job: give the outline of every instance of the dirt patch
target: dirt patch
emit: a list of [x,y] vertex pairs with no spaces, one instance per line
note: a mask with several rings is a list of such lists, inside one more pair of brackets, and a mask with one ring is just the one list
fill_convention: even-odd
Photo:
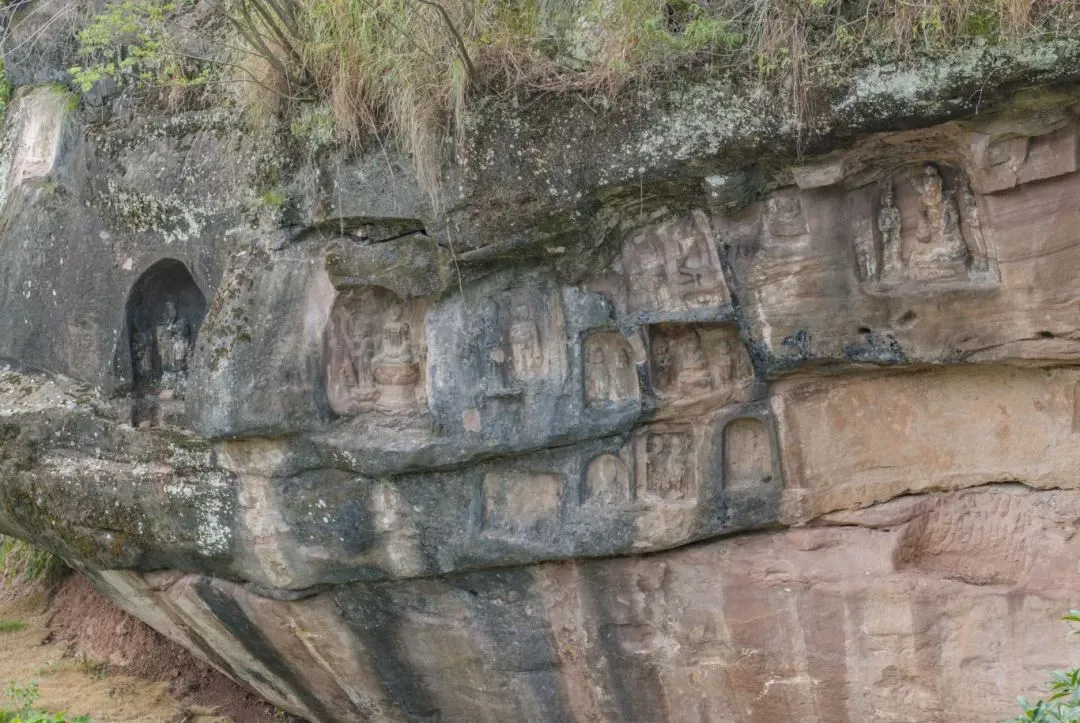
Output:
[[18,596],[0,595],[0,620],[23,623],[20,629],[0,633],[0,685],[11,679],[23,684],[38,681],[40,693],[38,705],[49,710],[91,715],[94,723],[193,721],[199,723],[276,723],[300,720],[287,716],[135,618],[122,611],[76,573],[59,582],[50,595],[41,587],[34,587]]

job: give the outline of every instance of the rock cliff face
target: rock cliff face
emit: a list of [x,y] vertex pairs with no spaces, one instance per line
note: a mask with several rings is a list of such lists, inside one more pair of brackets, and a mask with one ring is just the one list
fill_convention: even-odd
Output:
[[[122,606],[277,704],[312,720],[702,720],[996,720],[1070,657],[1058,618],[1079,596],[1080,446],[1080,115],[1070,42],[957,58],[930,71],[876,69],[832,101],[831,125],[797,158],[798,133],[770,101],[729,99],[706,83],[640,98],[590,125],[557,107],[527,118],[497,106],[474,118],[462,164],[446,172],[458,191],[433,205],[395,156],[308,155],[277,138],[252,136],[221,107],[146,116],[125,97],[78,97],[55,85],[23,85],[7,115],[0,158],[0,466],[0,529],[59,552]],[[266,201],[265,178],[287,178],[284,202]],[[49,79],[48,58],[36,57],[26,81]]]

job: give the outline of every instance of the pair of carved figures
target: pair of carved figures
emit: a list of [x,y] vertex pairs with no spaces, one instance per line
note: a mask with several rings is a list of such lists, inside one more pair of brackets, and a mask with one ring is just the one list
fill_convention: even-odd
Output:
[[590,339],[586,345],[586,396],[590,403],[615,402],[635,398],[638,394],[638,383],[636,367],[632,359],[632,353],[629,345],[615,334],[600,334]]
[[341,329],[336,369],[331,370],[331,405],[338,413],[351,414],[377,409],[390,412],[406,409],[416,404],[416,386],[420,377],[420,370],[413,353],[410,325],[405,321],[403,305],[398,301],[388,306],[382,316],[382,323],[374,323],[365,313],[365,308],[360,303],[349,310],[340,321]]
[[[644,440],[643,456],[638,463],[639,476],[637,494],[648,499],[675,502],[693,498],[696,494],[694,487],[694,446],[691,434],[680,432],[663,432],[648,434]],[[630,473],[627,464],[618,455],[607,453],[596,458],[590,463],[586,477],[588,499],[601,504],[623,504],[630,500]]]
[[916,222],[912,243],[905,249],[902,237],[903,226],[901,209],[897,205],[894,179],[882,182],[874,229],[856,234],[855,251],[859,274],[861,280],[892,282],[905,280],[927,281],[962,276],[969,270],[979,272],[987,270],[989,261],[976,197],[969,187],[946,189],[940,171],[933,165],[925,165],[917,177],[911,179],[911,185],[917,195]]
[[175,397],[182,394],[192,342],[192,326],[179,312],[174,302],[168,301],[163,304],[162,316],[152,330],[138,330],[134,332],[133,346],[134,364],[137,383],[147,383],[159,379],[162,392]]

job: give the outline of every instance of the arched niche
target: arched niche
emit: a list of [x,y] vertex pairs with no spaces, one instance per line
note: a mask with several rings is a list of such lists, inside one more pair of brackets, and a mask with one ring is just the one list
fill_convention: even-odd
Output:
[[753,489],[765,484],[771,483],[773,478],[772,453],[768,430],[761,420],[753,418],[738,418],[725,425],[723,443],[724,473],[724,484],[727,489]]
[[182,400],[191,350],[206,312],[206,298],[183,263],[174,259],[164,259],[153,264],[136,281],[130,291],[126,307],[126,325],[133,390],[137,398],[153,400],[150,404],[136,406],[134,422],[159,421],[160,402],[176,402]]

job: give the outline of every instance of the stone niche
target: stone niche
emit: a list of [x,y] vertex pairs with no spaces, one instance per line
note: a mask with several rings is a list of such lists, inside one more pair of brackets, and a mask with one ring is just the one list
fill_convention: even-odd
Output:
[[653,391],[663,406],[677,408],[696,406],[717,406],[747,400],[754,376],[748,353],[740,340],[737,327],[733,324],[697,324],[663,323],[648,326],[648,335],[650,380]]
[[377,286],[340,292],[332,307],[326,340],[327,352],[326,392],[330,407],[336,414],[347,417],[370,414],[407,417],[425,414],[427,410],[427,348],[425,330],[425,309],[422,301],[404,300],[387,290]]
[[774,457],[770,435],[764,422],[756,418],[737,418],[727,423],[724,428],[723,437],[723,459],[724,487],[726,491],[741,490],[750,490],[774,483],[773,461]]
[[666,314],[721,307],[730,304],[730,297],[708,215],[696,209],[635,231],[626,238],[620,255],[609,270],[591,283],[590,288],[610,299],[619,315]]
[[633,347],[622,335],[614,332],[596,332],[586,338],[584,349],[585,373],[585,399],[590,406],[637,403],[640,398],[639,376]]
[[853,231],[853,249],[857,276],[866,291],[877,294],[903,294],[928,289],[962,288],[973,285],[998,283],[997,262],[989,247],[980,201],[963,172],[954,168],[927,163],[903,168],[876,183],[855,191],[849,205]]
[[183,263],[173,259],[165,259],[154,264],[141,275],[130,291],[126,309],[128,345],[134,401],[133,408],[133,425],[180,424],[184,418],[184,398],[192,348],[206,312],[206,299]]

